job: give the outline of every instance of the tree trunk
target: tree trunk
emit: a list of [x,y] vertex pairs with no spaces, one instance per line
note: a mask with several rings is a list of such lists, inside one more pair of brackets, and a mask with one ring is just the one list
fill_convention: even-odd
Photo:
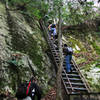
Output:
[[62,96],[62,92],[60,91],[62,91],[61,86],[61,76],[63,63],[63,59],[62,48],[62,35],[61,28],[62,20],[61,11],[61,7],[59,7],[59,21],[58,34],[58,44],[60,57],[59,63],[59,67],[57,73],[57,100],[63,100]]
[[5,0],[6,9],[9,9],[8,2],[8,0]]

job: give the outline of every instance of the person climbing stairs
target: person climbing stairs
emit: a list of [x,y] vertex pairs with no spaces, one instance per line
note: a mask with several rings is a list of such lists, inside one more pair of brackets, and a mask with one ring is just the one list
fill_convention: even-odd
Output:
[[[66,62],[64,58],[63,66],[62,77],[61,76],[63,84],[65,89],[67,93],[67,94],[71,94],[84,93],[89,93],[91,91],[89,86],[84,77],[81,73],[78,67],[73,59],[71,60],[71,64],[70,62],[73,71],[71,73],[67,73],[66,70]],[[54,43],[55,42],[51,39],[49,34],[46,36],[48,36],[47,39],[48,37],[47,41],[51,51],[54,61],[56,66],[59,66],[59,49],[56,49]]]

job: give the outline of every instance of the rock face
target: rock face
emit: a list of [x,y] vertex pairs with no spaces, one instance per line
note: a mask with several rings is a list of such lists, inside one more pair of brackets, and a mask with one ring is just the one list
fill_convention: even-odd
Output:
[[[0,91],[4,91],[8,90],[12,92],[10,93],[15,93],[17,87],[20,83],[25,81],[29,81],[32,75],[27,58],[29,58],[29,61],[31,65],[34,70],[36,76],[41,87],[44,88],[44,92],[50,88],[54,83],[55,75],[54,67],[51,63],[50,59],[45,51],[47,50],[47,45],[44,39],[41,34],[41,31],[34,22],[34,21],[30,19],[30,22],[26,20],[30,18],[27,18],[17,11],[12,11],[6,10],[5,5],[0,2]],[[13,60],[13,65],[11,64],[13,59],[16,61],[14,62]],[[37,22],[36,22],[37,24],[39,23]],[[49,86],[48,84],[49,82]],[[51,81],[53,82],[50,82]]]

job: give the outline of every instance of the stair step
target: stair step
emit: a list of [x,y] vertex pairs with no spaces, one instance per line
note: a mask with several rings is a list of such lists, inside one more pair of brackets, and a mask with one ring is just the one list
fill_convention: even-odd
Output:
[[[71,68],[75,69],[74,65],[73,67],[72,65]],[[62,65],[65,66],[66,66],[66,62],[65,64]]]
[[[66,72],[66,74],[70,74],[69,75],[71,74],[78,75],[78,72],[75,70],[74,70],[69,73],[67,73],[66,70],[65,68],[62,72],[62,73],[65,72]],[[64,72],[64,70],[65,70],[65,71]]]
[[54,53],[56,53],[56,51],[54,50],[50,50]]
[[55,51],[53,47],[51,47],[51,51]]
[[[75,71],[77,70],[71,67],[71,71]],[[66,66],[64,66],[63,67],[66,71]]]
[[53,56],[57,55],[57,52],[52,52]]
[[55,58],[55,59],[58,63],[59,60]]
[[70,77],[75,77],[80,78],[80,76],[75,74],[66,74]]
[[[65,62],[64,60],[63,65],[66,65],[66,61]],[[73,67],[75,66],[73,64],[69,64]]]
[[55,57],[56,60],[61,60],[57,57]]
[[73,78],[69,78],[69,80],[74,81],[83,81],[81,79]]
[[57,54],[56,56],[55,54],[54,57],[58,58]]
[[[87,91],[87,89],[85,88],[79,88],[73,87],[74,90],[83,91]],[[67,87],[67,89],[73,89],[71,87]]]
[[57,48],[50,46],[52,47],[50,47],[52,51],[54,51],[58,52],[59,50]]
[[69,79],[71,81],[83,81],[80,79],[73,78],[61,77],[65,80]]
[[66,74],[69,78],[73,77],[76,78],[80,78],[80,76],[78,75],[72,74],[68,74],[62,73],[62,76],[66,76]]
[[55,59],[59,59],[60,58],[56,55],[54,55]]
[[54,51],[52,51],[53,55],[55,54],[59,55],[58,52]]
[[[86,86],[82,83],[70,83],[73,85],[82,86]],[[69,84],[69,82],[66,82],[64,83]]]
[[58,60],[56,62],[59,66],[59,60]]
[[74,70],[75,71],[70,72],[73,73],[78,74],[78,72]]
[[56,52],[54,51],[59,52],[59,50],[58,50],[52,50],[52,52]]
[[56,60],[57,63],[59,63],[59,60]]

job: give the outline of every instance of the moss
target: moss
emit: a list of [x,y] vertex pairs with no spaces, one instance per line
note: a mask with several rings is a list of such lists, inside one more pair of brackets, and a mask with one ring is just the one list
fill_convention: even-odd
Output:
[[77,64],[83,63],[87,61],[85,58],[81,58],[77,59]]
[[100,47],[95,43],[97,42],[93,41],[92,44],[98,55],[99,53],[100,55]]
[[[11,38],[11,44],[7,44],[7,46],[9,46],[11,52],[8,53],[17,52],[24,54],[25,54],[26,57],[28,55],[31,60],[32,60],[32,64],[33,62],[36,68],[37,66],[36,71],[37,71],[36,73],[37,77],[39,80],[40,81],[42,80],[41,84],[43,83],[44,88],[47,88],[43,90],[46,91],[47,91],[49,87],[48,86],[48,81],[50,78],[49,76],[48,78],[48,73],[45,73],[48,69],[46,65],[48,63],[46,62],[45,64],[45,59],[43,58],[45,58],[44,54],[43,54],[46,49],[47,49],[47,45],[43,39],[41,35],[41,33],[39,29],[35,26],[35,29],[31,29],[31,28],[27,22],[23,22],[26,20],[24,18],[21,18],[20,14],[17,15],[17,12],[14,13],[16,13],[16,17],[14,16],[13,11],[9,13],[8,14],[8,18],[9,32],[8,36],[9,34]],[[16,88],[18,84],[22,81],[22,82],[26,80],[30,80],[29,79],[32,75],[30,68],[26,65],[23,65],[21,62],[17,64],[20,66],[16,67],[7,66],[8,72],[4,72],[8,75],[5,79],[7,80],[5,81],[3,80],[1,84],[0,82],[0,87],[3,87],[8,86],[14,90],[15,93],[16,89]],[[26,59],[25,62],[26,63],[27,63]],[[40,78],[43,77],[43,79]],[[20,19],[24,19],[22,20]],[[11,13],[13,14],[10,14]],[[10,54],[9,55],[10,57]],[[24,60],[23,61],[24,63]]]
[[3,89],[2,87],[6,86],[7,82],[6,84],[6,79],[2,78],[0,81],[0,90],[4,90]]
[[80,69],[84,69],[84,71],[89,72],[92,66],[93,67],[97,64],[95,63],[97,62],[93,61],[89,64],[87,64]]
[[90,70],[91,66],[90,64],[86,65],[85,66],[84,71],[88,71],[87,72]]
[[[77,50],[74,51],[76,52],[74,53],[78,53],[82,51],[86,51],[86,50],[83,45],[81,41],[80,40],[73,37],[69,36],[68,41],[70,42],[68,44]],[[78,50],[76,48],[76,44],[80,49],[81,50]]]
[[[9,28],[10,26],[10,35],[12,36],[12,40],[11,40],[13,51],[19,51],[21,52],[29,55],[33,62],[38,68],[39,69],[41,70],[42,66],[42,61],[43,57],[42,59],[41,47],[40,49],[41,44],[43,45],[43,43],[41,43],[41,41],[43,41],[39,38],[42,36],[38,33],[40,33],[37,27],[37,31],[34,32],[38,34],[34,34],[36,35],[31,34],[26,30],[19,25],[17,25],[19,24],[14,21],[18,20],[16,21],[20,22],[16,16],[17,15],[13,16],[11,15],[8,21],[9,22],[10,20]],[[25,27],[28,25],[26,23]],[[25,25],[26,22],[24,22]],[[21,32],[20,30],[21,28]],[[40,42],[40,44],[38,43]],[[22,33],[19,33],[20,32]]]
[[96,67],[100,68],[100,65],[96,65]]
[[41,50],[38,49],[40,49],[38,45],[38,42],[35,40],[34,39],[32,36],[33,35],[28,34],[30,33],[24,32],[27,34],[26,37],[22,38],[24,37],[22,35],[17,33],[17,29],[16,31],[15,29],[16,33],[15,31],[13,34],[11,30],[12,39],[12,43],[13,51],[20,51],[21,52],[29,55],[35,65],[39,67],[37,68],[41,68],[42,62],[41,64],[42,59],[42,55],[41,55],[37,53]]
[[0,12],[5,13],[5,5],[0,2]]
[[98,92],[100,92],[100,83],[99,85],[100,81],[98,81],[98,84],[94,83],[92,79],[90,80],[89,78],[88,81],[90,85],[91,86],[93,91]]

